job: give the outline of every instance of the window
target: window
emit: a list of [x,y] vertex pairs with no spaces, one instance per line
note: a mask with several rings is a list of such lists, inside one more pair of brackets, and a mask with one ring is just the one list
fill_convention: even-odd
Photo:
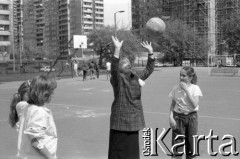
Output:
[[0,15],[0,20],[9,20],[9,15]]
[[0,31],[9,31],[9,26],[7,25],[0,25]]
[[0,10],[9,10],[9,6],[6,4],[0,4]]
[[1,35],[0,36],[0,41],[9,41],[9,36]]

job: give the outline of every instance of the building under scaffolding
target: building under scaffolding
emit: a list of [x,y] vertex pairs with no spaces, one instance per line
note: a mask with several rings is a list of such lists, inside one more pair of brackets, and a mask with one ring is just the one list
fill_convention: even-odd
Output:
[[[240,4],[239,0],[159,0],[158,5],[151,5],[153,6],[148,5],[149,1],[147,0],[132,0],[133,15],[132,20],[133,31],[138,30],[145,25],[148,19],[154,16],[160,16],[158,17],[166,16],[170,16],[171,19],[181,19],[185,23],[193,27],[195,31],[195,35],[199,35],[205,37],[208,41],[210,45],[210,48],[207,55],[219,55],[223,54],[222,47],[223,41],[222,22],[233,15],[239,12]],[[149,11],[155,10],[158,9],[155,15],[147,16]],[[143,14],[145,17],[142,22],[137,21],[136,18],[139,19]],[[197,50],[198,45],[193,44],[194,51]],[[142,6],[140,7],[143,8],[138,10],[138,6]],[[142,9],[146,7],[148,9]],[[148,8],[150,7],[156,7],[154,8]],[[142,14],[137,14],[139,12]]]

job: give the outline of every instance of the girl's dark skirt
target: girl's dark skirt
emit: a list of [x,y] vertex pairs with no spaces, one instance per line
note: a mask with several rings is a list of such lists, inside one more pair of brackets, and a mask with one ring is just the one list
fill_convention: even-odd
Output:
[[110,128],[109,146],[108,155],[108,159],[138,159],[140,158],[139,153],[139,132],[137,131],[119,131],[111,129]]

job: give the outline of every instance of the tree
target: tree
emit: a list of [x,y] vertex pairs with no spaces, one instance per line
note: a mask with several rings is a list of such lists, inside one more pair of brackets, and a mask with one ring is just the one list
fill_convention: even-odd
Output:
[[141,41],[134,35],[133,35],[131,31],[124,29],[119,30],[115,32],[115,31],[114,27],[108,26],[96,30],[92,32],[88,35],[88,44],[93,43],[93,45],[92,47],[99,56],[100,54],[100,57],[99,62],[101,66],[102,61],[100,61],[104,58],[110,58],[111,53],[114,51],[114,46],[112,45],[112,41],[111,37],[112,35],[116,35],[117,36],[119,40],[124,40],[124,42],[122,48],[122,52],[121,56],[128,57],[131,62],[133,62],[134,61],[136,56],[136,52],[139,52],[141,49],[141,44],[140,46]]
[[[158,34],[158,36],[154,35],[150,35],[150,37],[149,37],[153,42],[155,49],[165,53],[164,60],[170,61],[174,63],[175,66],[180,65],[181,65],[182,61],[184,58],[195,59],[198,57],[202,57],[207,55],[207,50],[210,46],[208,45],[205,37],[198,36],[198,35],[195,30],[182,22],[183,21],[177,20],[169,20],[171,21],[166,21],[166,31],[162,34]],[[147,29],[145,33],[146,35],[147,33]]]
[[5,61],[8,54],[7,50],[7,46],[0,46],[0,54],[2,55],[3,59],[3,61]]
[[233,15],[224,21],[223,24],[222,30],[223,32],[223,44],[225,44],[230,55],[232,55],[240,52],[240,13]]
[[32,59],[31,60],[36,56],[36,44],[33,39],[24,39],[24,47],[23,45],[24,49],[23,48],[24,52],[24,56],[28,59]]

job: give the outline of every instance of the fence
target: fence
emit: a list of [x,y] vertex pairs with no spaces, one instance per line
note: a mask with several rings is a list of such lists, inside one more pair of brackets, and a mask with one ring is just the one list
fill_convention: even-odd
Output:
[[[0,74],[5,74],[30,73],[39,73],[46,72],[50,71],[51,66],[54,64],[54,61],[48,60],[43,60],[39,61],[38,60],[34,61],[22,61],[21,63],[18,61],[14,63],[11,61],[3,63],[0,63]],[[65,76],[72,76],[72,63],[68,63],[68,61],[66,60],[58,60],[51,73],[51,76],[60,76],[58,75]]]
[[209,66],[211,66],[211,68],[209,70],[210,75],[217,75],[234,76],[239,76],[240,74],[240,68],[239,70],[240,64],[240,54],[236,54],[234,55],[218,55],[210,56],[209,61]]

